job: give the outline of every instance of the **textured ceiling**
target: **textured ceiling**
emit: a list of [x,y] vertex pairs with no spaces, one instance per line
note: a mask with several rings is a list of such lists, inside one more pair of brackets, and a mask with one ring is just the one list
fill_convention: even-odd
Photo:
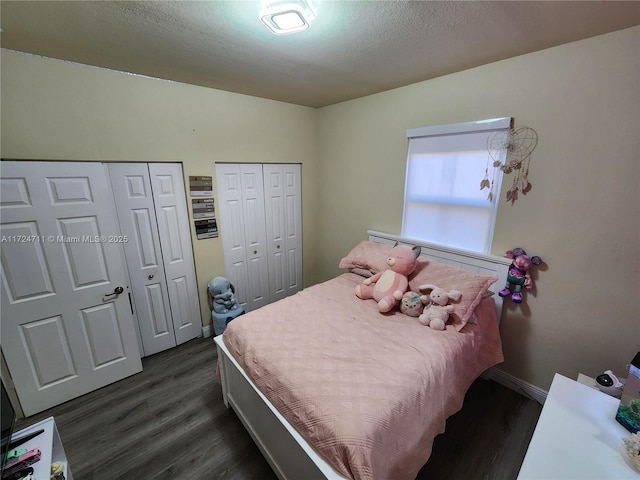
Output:
[[321,107],[542,49],[640,24],[640,1],[342,1],[316,0],[317,16],[310,29],[299,34],[275,36],[258,20],[261,0],[213,1],[2,1],[0,5],[1,44],[4,48],[118,70],[310,106]]

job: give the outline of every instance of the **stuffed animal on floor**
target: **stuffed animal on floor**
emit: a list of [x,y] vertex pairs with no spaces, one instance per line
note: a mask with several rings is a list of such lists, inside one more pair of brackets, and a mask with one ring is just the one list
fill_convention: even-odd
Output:
[[419,290],[428,292],[427,301],[422,314],[419,317],[419,322],[436,330],[445,330],[450,314],[454,312],[454,307],[448,303],[450,300],[457,301],[462,297],[462,292],[455,290],[448,292],[441,288],[431,284],[419,285]]
[[[514,303],[522,303],[522,298],[521,290],[523,286],[527,289],[532,288],[533,284],[529,271],[532,267],[542,264],[542,259],[538,256],[529,257],[522,248],[516,248],[506,252],[504,257],[514,259],[509,269],[506,283],[504,288],[498,292],[500,297],[505,297],[511,295],[511,298]],[[514,288],[513,294],[511,288]]]
[[239,305],[234,295],[235,289],[229,280],[224,277],[215,277],[208,283],[209,299],[209,307],[216,313],[224,314],[230,311],[238,309]]
[[383,271],[377,273],[371,277],[366,279],[359,285],[355,288],[355,293],[358,298],[365,299],[375,299],[378,304],[379,311],[382,313],[388,312],[394,308],[402,298],[408,287],[408,277],[414,270],[421,250],[419,246],[412,247],[405,245],[396,245],[391,251],[386,263],[389,268]]

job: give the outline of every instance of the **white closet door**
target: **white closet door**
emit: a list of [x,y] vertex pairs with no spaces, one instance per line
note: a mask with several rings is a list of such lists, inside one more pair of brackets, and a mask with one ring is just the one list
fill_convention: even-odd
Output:
[[250,310],[254,310],[269,303],[268,268],[266,244],[264,196],[262,169],[261,164],[241,164],[240,169],[242,184],[243,207],[245,230],[245,242],[247,249],[247,256]]
[[216,164],[216,178],[218,190],[218,199],[219,205],[216,206],[219,218],[219,226],[223,247],[226,276],[235,287],[235,294],[239,304],[246,311],[250,310],[248,299],[250,297],[248,290],[247,252],[245,247],[244,220],[242,205],[242,196],[241,179],[239,165],[233,164]]
[[275,301],[295,293],[302,289],[302,245],[300,165],[294,164],[265,164],[263,168],[265,195],[266,229],[269,272],[270,302]]
[[192,247],[182,169],[180,164],[150,163],[149,168],[157,221],[174,331],[176,343],[181,344],[202,334],[202,328]]
[[106,167],[101,163],[57,162],[2,162],[1,195],[1,264],[2,268],[1,325],[2,349],[24,412],[28,416],[99,388],[142,370],[135,328],[129,304],[127,275],[120,233]]
[[145,357],[164,350],[176,345],[161,249],[148,165],[144,163],[109,163],[109,169],[121,230],[129,239],[124,245],[131,285],[131,289]]
[[219,202],[220,225],[225,261],[226,276],[234,284],[239,304],[247,311],[254,310],[269,303],[269,283],[266,246],[264,192],[261,164],[217,164],[216,168]]

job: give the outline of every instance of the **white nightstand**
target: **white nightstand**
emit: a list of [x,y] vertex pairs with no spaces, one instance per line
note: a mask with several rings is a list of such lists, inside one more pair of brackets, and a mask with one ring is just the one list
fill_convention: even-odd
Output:
[[639,480],[640,473],[626,454],[622,438],[626,438],[631,434],[614,419],[620,400],[607,395],[592,387],[557,374],[554,378],[519,474],[518,480],[543,480],[632,479]]

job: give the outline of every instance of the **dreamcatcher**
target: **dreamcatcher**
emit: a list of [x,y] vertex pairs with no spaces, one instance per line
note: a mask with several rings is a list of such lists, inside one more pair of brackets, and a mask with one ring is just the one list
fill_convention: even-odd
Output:
[[[528,179],[530,157],[537,144],[538,138],[535,129],[524,126],[496,131],[490,134],[487,140],[487,148],[489,155],[485,172],[485,176],[480,183],[480,189],[489,188],[488,200],[493,202],[494,194],[494,181],[496,168],[506,174],[516,172],[512,186],[506,193],[506,199],[513,204],[518,197],[518,190],[526,195],[531,189],[531,185]],[[489,165],[491,159],[494,168],[491,180],[489,180]]]

